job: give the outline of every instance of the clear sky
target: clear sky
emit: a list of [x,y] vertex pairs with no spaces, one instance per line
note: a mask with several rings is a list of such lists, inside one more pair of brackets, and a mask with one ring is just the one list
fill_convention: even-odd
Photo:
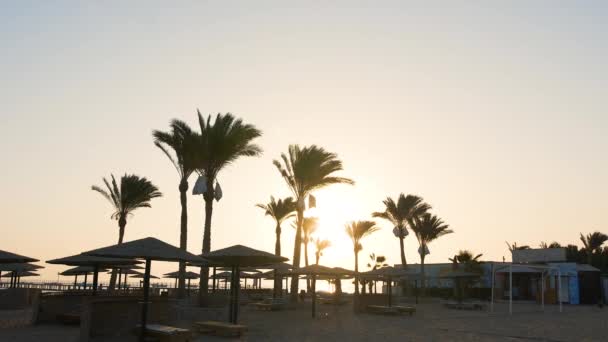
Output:
[[[579,244],[578,232],[607,231],[605,215],[608,210],[608,117],[606,99],[608,92],[608,8],[605,1],[424,2],[424,7],[402,1],[202,2],[105,1],[101,2],[22,1],[0,7],[0,143],[3,153],[0,182],[1,248],[46,260],[116,243],[118,231],[108,202],[89,188],[104,176],[134,173],[150,178],[166,195],[152,202],[153,208],[137,210],[126,226],[126,240],[153,236],[177,245],[179,236],[178,176],[163,154],[152,144],[152,129],[167,129],[170,118],[181,118],[196,126],[196,108],[205,113],[231,112],[262,129],[263,157],[241,160],[218,176],[225,196],[214,208],[212,236],[212,250],[238,243],[269,251],[274,249],[274,225],[254,204],[267,201],[270,195],[285,196],[289,193],[271,162],[292,143],[317,144],[337,153],[344,163],[343,175],[355,179],[356,187],[338,186],[317,193],[323,235],[335,242],[320,262],[353,268],[353,256],[343,228],[344,221],[370,218],[370,212],[381,210],[383,198],[404,192],[421,195],[456,232],[430,244],[429,262],[444,262],[460,249],[469,249],[492,260],[510,259],[504,240],[537,246],[541,241]],[[362,260],[371,252],[386,255],[390,264],[399,263],[399,244],[387,223],[378,221],[384,228],[363,242]],[[200,252],[202,238],[203,198],[189,196],[189,251]],[[294,233],[288,224],[284,227],[283,252],[291,259]],[[407,260],[418,263],[417,243],[412,235],[406,239]],[[158,274],[176,269],[177,265],[157,263],[152,272]],[[49,280],[65,267],[49,266],[41,273]]]

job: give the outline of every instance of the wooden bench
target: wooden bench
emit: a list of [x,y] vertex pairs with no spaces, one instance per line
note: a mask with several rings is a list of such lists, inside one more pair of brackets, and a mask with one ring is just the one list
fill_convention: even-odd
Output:
[[194,323],[194,325],[200,333],[209,333],[220,336],[240,336],[247,331],[247,326],[243,325],[214,321],[206,321],[202,322],[198,322]]
[[[150,337],[160,342],[187,342],[192,341],[192,332],[189,330],[175,327],[156,324],[147,324],[146,327],[146,337]],[[135,333],[139,335],[141,328],[140,324],[135,328]]]
[[485,308],[485,304],[479,303],[459,303],[449,302],[444,304],[447,308],[461,310],[484,310]]

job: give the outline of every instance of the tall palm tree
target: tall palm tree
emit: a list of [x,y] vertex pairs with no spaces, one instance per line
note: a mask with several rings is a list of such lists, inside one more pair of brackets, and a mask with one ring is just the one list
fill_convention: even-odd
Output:
[[425,270],[424,265],[425,258],[428,253],[428,244],[440,237],[454,232],[441,219],[434,215],[428,213],[420,217],[415,219],[412,228],[419,243],[419,252],[421,263],[422,292],[424,295],[425,289]]
[[283,222],[295,216],[296,205],[292,197],[288,197],[284,199],[274,200],[276,199],[271,195],[270,200],[267,204],[256,204],[257,207],[265,211],[265,215],[270,217],[274,220],[276,225],[275,232],[276,236],[275,249],[275,255],[281,256],[281,241],[280,239],[282,230],[281,225]]
[[[355,274],[358,274],[358,255],[362,248],[361,240],[366,237],[380,229],[374,221],[353,221],[345,225],[346,234],[350,237],[353,244],[353,250],[355,258]],[[358,295],[359,291],[358,277],[356,277],[355,282],[355,294]]]
[[[296,205],[291,196],[284,199],[275,200],[273,196],[270,197],[270,202],[266,204],[256,204],[257,207],[265,211],[265,215],[273,218],[276,224],[275,232],[276,236],[275,247],[275,255],[281,256],[281,233],[282,231],[281,224],[285,221],[295,216]],[[280,277],[275,277],[274,284],[274,293],[277,294],[282,292],[282,281]]]
[[406,268],[407,263],[404,250],[404,238],[408,235],[407,226],[411,228],[414,223],[414,220],[424,214],[431,209],[431,206],[424,202],[422,198],[418,196],[409,194],[407,196],[401,193],[396,201],[389,197],[387,197],[383,202],[386,209],[382,212],[374,212],[371,216],[385,219],[395,226],[394,231],[395,235],[399,238],[402,268]]
[[315,264],[319,264],[320,258],[323,254],[323,251],[331,246],[331,242],[329,240],[325,239],[321,240],[322,239],[317,238],[315,242],[316,251],[315,252]]
[[[187,210],[187,203],[188,179],[196,169],[196,148],[197,134],[190,128],[188,124],[180,120],[175,119],[170,122],[170,132],[165,132],[157,130],[153,131],[154,143],[168,158],[175,168],[180,179],[178,187],[180,194],[181,213],[180,222],[180,248],[185,251],[187,248],[188,219]],[[185,295],[185,274],[186,268],[184,262],[179,262],[179,278],[178,295],[182,299]]]
[[[120,187],[117,183],[115,177],[111,174],[111,184],[105,177],[103,179],[106,189],[98,186],[92,186],[92,190],[98,192],[108,200],[115,209],[110,218],[118,221],[119,231],[118,244],[122,244],[124,237],[125,229],[127,222],[127,217],[133,213],[137,208],[147,208],[151,207],[150,201],[154,198],[160,197],[163,195],[154,184],[144,177],[140,177],[136,175],[132,175],[124,174],[120,180]],[[110,289],[114,289],[116,278],[116,273],[114,269],[110,281]]]
[[483,269],[481,265],[482,261],[478,260],[482,257],[482,254],[473,255],[473,253],[467,250],[460,250],[454,257],[449,259],[453,264],[452,268],[457,271],[462,264],[462,270],[466,272],[478,274],[480,277],[471,277],[463,279],[459,278],[455,279],[456,288],[455,289],[456,296],[460,301],[464,296],[464,292],[475,283],[478,282],[483,273]]
[[523,250],[530,249],[530,246],[526,245],[522,245],[518,246],[516,242],[513,242],[512,244],[506,241],[504,242],[507,244],[508,248],[511,253],[515,250]]
[[309,266],[308,250],[308,246],[311,241],[312,243],[312,236],[316,231],[318,227],[318,217],[308,217],[304,219],[302,227],[302,243],[304,246],[305,266]]
[[[242,157],[260,156],[263,149],[251,142],[262,135],[261,131],[251,124],[246,124],[229,113],[216,115],[213,121],[210,115],[205,119],[201,113],[197,110],[200,129],[200,134],[197,149],[197,172],[205,179],[205,189],[203,196],[205,203],[205,216],[202,249],[203,254],[210,252],[211,248],[211,225],[214,199],[219,200],[218,192],[214,187],[218,174],[226,167]],[[208,285],[208,267],[201,267],[199,297],[207,293]]]
[[[294,247],[293,268],[297,270],[300,266],[300,259],[302,239],[302,229],[304,217],[305,203],[305,199],[314,191],[333,184],[355,184],[351,179],[333,176],[337,172],[343,170],[342,162],[338,158],[336,154],[327,151],[321,147],[314,145],[302,147],[298,145],[290,145],[288,149],[288,154],[281,154],[281,161],[275,159],[273,163],[285,181],[288,187],[292,191],[297,207],[296,230]],[[297,301],[298,283],[298,275],[292,276],[291,291],[291,302]]]
[[602,246],[608,239],[608,235],[604,234],[600,232],[596,231],[585,236],[580,232],[580,239],[584,245],[585,251],[587,255],[587,263],[591,266],[593,253],[600,251]]
[[[379,268],[386,267],[389,265],[386,262],[386,258],[387,257],[378,255],[377,257],[375,253],[371,253],[369,256],[370,260],[366,266],[372,270],[375,270]],[[369,291],[371,294],[374,287],[375,289],[375,281],[370,281],[369,284]],[[365,288],[364,285],[363,288]]]

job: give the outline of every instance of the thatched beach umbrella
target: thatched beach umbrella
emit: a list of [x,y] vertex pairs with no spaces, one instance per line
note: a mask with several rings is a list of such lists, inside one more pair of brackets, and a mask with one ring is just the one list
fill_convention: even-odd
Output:
[[355,272],[340,268],[333,268],[315,264],[307,266],[293,270],[290,273],[293,275],[306,275],[312,277],[312,286],[311,290],[312,302],[312,317],[315,318],[316,314],[316,280],[318,276],[331,277],[338,277],[355,274]]
[[16,285],[20,283],[20,278],[19,273],[30,271],[34,271],[45,267],[37,265],[26,263],[5,263],[0,265],[0,276],[2,276],[2,272],[11,272],[10,275],[11,275],[10,286],[12,288],[16,286]]
[[[196,273],[190,271],[186,271],[184,275],[188,282],[187,286],[188,288],[188,296],[190,293],[190,284],[192,279],[198,279],[200,275]],[[176,289],[178,284],[177,284],[179,277],[179,271],[174,271],[176,272],[172,272],[164,274],[164,278],[175,278],[175,287]]]
[[145,259],[145,271],[143,291],[143,298],[141,328],[140,341],[144,341],[145,337],[149,296],[150,274],[151,260],[167,261],[200,262],[201,258],[193,254],[154,238],[149,237],[120,244],[97,249],[83,253],[85,254],[102,257],[120,258],[141,259]]
[[236,245],[207,253],[204,257],[205,259],[223,266],[230,266],[232,269],[232,275],[231,296],[229,312],[229,322],[236,324],[238,320],[239,299],[238,299],[240,283],[239,276],[241,267],[258,267],[283,262],[289,259],[266,252],[241,245]]
[[71,256],[45,261],[50,264],[60,264],[72,266],[93,266],[93,295],[96,295],[98,282],[98,274],[100,270],[105,270],[105,268],[110,268],[122,265],[132,265],[142,263],[138,261],[121,258],[111,258],[87,255],[83,254],[80,254]]
[[0,250],[0,264],[11,263],[23,263],[36,262],[40,260],[28,257],[2,250]]
[[391,266],[387,266],[379,268],[366,272],[361,273],[359,277],[363,279],[367,279],[382,280],[387,282],[388,302],[388,306],[391,307],[392,305],[392,282],[397,278],[400,280],[406,279],[410,279],[418,275],[410,272],[401,268],[395,268]]
[[[77,266],[60,273],[60,275],[65,276],[74,276],[74,286],[77,286],[77,278],[80,274],[85,276],[84,284],[84,288],[86,289],[87,283],[87,278],[88,274],[93,273],[95,272],[94,267],[90,266]],[[102,270],[98,270],[101,271],[107,271],[104,269]]]

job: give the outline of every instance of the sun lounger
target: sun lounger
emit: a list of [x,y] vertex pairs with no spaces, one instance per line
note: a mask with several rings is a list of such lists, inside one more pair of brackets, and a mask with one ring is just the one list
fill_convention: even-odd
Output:
[[[190,330],[175,327],[156,324],[147,324],[146,327],[146,337],[150,337],[155,339],[160,342],[187,342],[192,341],[192,334]],[[138,335],[142,326],[137,326],[136,332]]]
[[265,299],[264,301],[255,303],[250,303],[249,306],[251,306],[259,310],[262,310],[275,311],[284,309],[286,306],[285,301],[282,299],[275,299],[269,298],[271,299]]
[[485,304],[481,303],[465,302],[461,303],[455,302],[446,302],[448,303],[444,303],[444,306],[451,309],[464,310],[484,310],[485,308]]
[[198,322],[194,323],[194,325],[200,333],[209,333],[220,336],[240,336],[247,331],[247,326],[243,325],[214,321],[206,321],[202,322]]
[[321,304],[334,305],[342,305],[347,303],[349,301],[345,299],[339,299],[333,298],[323,297],[318,299]]
[[410,314],[410,316],[414,314],[416,312],[416,308],[415,307],[407,306],[394,306],[394,308],[396,308],[399,313],[406,313]]
[[391,307],[380,305],[368,305],[367,308],[370,313],[382,314],[389,315],[396,315],[400,313],[396,307]]

